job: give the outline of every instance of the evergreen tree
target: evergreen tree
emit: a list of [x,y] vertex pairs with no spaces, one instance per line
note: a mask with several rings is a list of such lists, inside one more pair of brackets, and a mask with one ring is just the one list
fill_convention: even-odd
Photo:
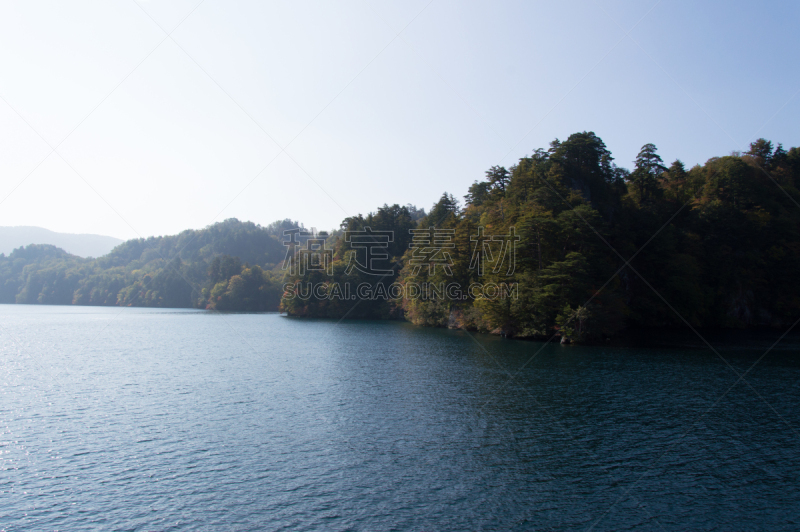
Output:
[[652,197],[658,189],[658,180],[663,172],[668,169],[663,165],[663,160],[656,152],[657,150],[655,144],[649,143],[642,147],[635,161],[635,169],[630,175],[629,179],[634,185],[638,194],[638,199],[640,203]]

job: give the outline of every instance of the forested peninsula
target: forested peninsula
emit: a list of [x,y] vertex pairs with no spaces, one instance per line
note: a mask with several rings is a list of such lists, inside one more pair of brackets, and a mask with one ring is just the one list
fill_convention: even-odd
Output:
[[[616,165],[604,142],[592,132],[581,132],[523,158],[509,168],[494,166],[470,186],[463,202],[446,192],[428,212],[413,206],[385,205],[370,214],[349,217],[331,234],[306,232],[299,223],[286,219],[265,227],[233,219],[176,235],[126,241],[104,257],[85,260],[48,245],[31,245],[0,256],[0,303],[206,308],[222,311],[282,311],[294,316],[340,318],[405,319],[419,325],[462,328],[525,338],[548,338],[556,334],[576,342],[592,342],[615,336],[627,328],[677,327],[718,328],[785,327],[800,318],[800,191],[800,148],[785,149],[762,138],[751,144],[749,151],[713,158],[688,170],[678,159],[667,166],[651,143],[643,146],[631,171]],[[466,287],[476,284],[513,286],[513,297],[490,299],[465,290],[456,297],[419,297],[390,287],[453,284]],[[366,249],[352,234],[392,234],[379,245],[381,264],[375,272],[357,255]],[[331,297],[343,285],[364,285],[389,298]],[[324,268],[296,268],[303,249],[325,251]],[[494,245],[494,264],[499,265],[499,251],[508,259],[501,267],[479,268],[475,256]],[[431,231],[427,246],[442,233],[445,253],[418,254],[426,231]],[[322,288],[304,295],[298,289],[305,285]],[[286,235],[297,240],[287,247]]]

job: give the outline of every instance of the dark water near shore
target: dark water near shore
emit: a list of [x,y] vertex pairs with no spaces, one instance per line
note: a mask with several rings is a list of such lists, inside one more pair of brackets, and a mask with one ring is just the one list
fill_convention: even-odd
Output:
[[298,320],[271,314],[215,314],[198,311],[0,305],[0,530],[687,530],[799,530],[800,518],[800,340],[792,334],[767,354],[737,385],[737,379],[760,358],[781,333],[708,338],[721,354],[677,340],[679,347],[573,347],[469,335],[465,332],[418,328],[398,322],[343,322]]

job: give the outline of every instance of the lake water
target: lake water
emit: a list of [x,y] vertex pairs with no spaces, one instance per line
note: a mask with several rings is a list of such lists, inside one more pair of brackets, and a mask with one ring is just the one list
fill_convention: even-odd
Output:
[[733,335],[712,339],[722,358],[689,337],[660,348],[559,346],[423,328],[395,322],[297,320],[273,314],[219,314],[204,311],[1,305],[0,310],[0,530],[428,530],[800,530],[800,341],[789,335],[735,386],[738,379],[780,335]]

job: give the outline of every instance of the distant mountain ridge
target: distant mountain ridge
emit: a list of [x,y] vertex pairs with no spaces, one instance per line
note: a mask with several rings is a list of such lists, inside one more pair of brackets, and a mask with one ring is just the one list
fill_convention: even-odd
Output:
[[15,249],[33,244],[47,244],[55,246],[73,255],[81,257],[100,257],[110,253],[113,248],[125,241],[120,239],[108,236],[92,234],[79,234],[61,233],[38,227],[30,226],[14,226],[12,227],[0,227],[0,253],[8,255]]

